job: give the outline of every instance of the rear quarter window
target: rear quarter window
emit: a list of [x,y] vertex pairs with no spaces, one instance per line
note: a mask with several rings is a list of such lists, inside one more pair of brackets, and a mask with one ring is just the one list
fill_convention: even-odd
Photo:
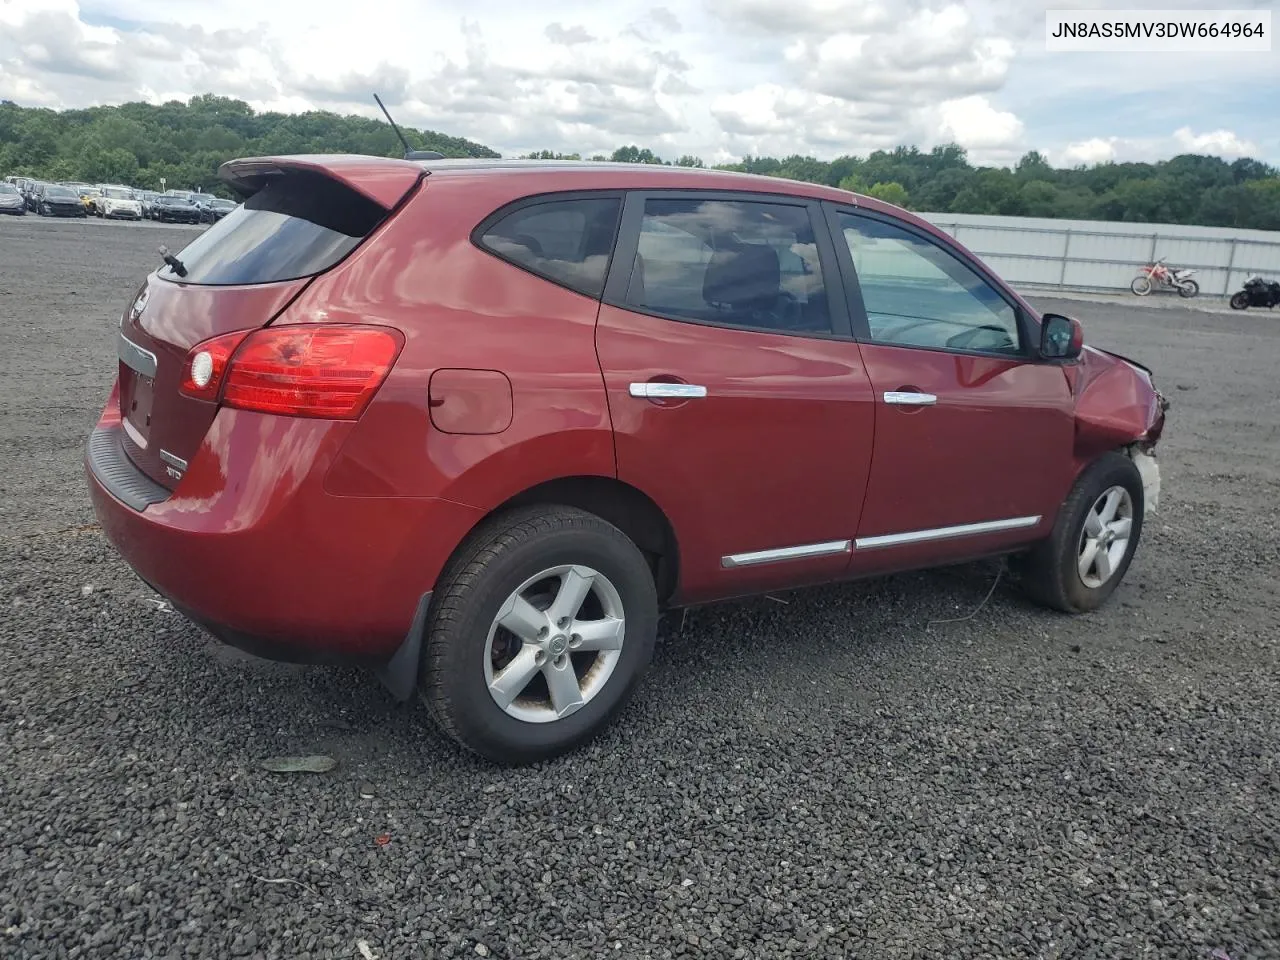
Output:
[[476,239],[480,246],[492,253],[546,279],[593,298],[601,297],[615,240],[622,200],[617,195],[585,198],[537,200],[481,225]]
[[304,278],[326,271],[350,254],[388,214],[384,208],[361,194],[322,175],[296,171],[270,183],[208,229],[176,255],[188,272],[180,277],[169,265],[161,269],[160,276],[182,283],[201,285],[252,285]]

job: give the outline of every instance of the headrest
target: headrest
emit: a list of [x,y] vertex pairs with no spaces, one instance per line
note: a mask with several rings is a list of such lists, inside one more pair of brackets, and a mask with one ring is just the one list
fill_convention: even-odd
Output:
[[703,297],[710,304],[726,304],[736,308],[774,300],[780,293],[780,262],[778,254],[772,247],[762,244],[741,244],[732,248],[719,250],[714,253],[706,269],[703,287]]

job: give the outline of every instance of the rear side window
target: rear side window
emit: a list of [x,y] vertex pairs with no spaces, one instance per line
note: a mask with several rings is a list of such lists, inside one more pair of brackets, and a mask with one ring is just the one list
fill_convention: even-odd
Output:
[[828,334],[832,327],[817,245],[806,207],[759,201],[647,198],[626,303],[634,309],[677,319],[796,334]]
[[594,298],[601,296],[613,248],[621,203],[615,196],[542,201],[523,206],[482,228],[478,241],[485,249],[540,276]]
[[180,278],[169,265],[161,269],[160,275],[186,284],[211,285],[259,284],[309,277],[332,267],[353,251],[386,216],[384,207],[324,175],[296,171],[271,182],[214,225],[176,255],[188,272]]

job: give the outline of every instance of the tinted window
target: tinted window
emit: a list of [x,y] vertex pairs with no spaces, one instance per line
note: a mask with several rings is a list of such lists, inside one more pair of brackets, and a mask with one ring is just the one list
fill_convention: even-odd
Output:
[[601,296],[613,247],[621,202],[618,198],[599,197],[547,201],[521,207],[488,227],[480,238],[481,244],[494,253],[546,278],[593,297]]
[[169,266],[161,269],[162,276],[186,283],[208,285],[257,284],[311,276],[331,267],[351,252],[386,215],[378,204],[324,176],[298,172],[273,181],[224,217],[176,255],[187,269],[186,277],[178,277]]
[[820,333],[830,332],[831,324],[818,254],[808,211],[802,207],[764,202],[685,199],[647,199],[636,258],[626,299],[630,307],[682,319],[777,331]]
[[985,279],[943,247],[919,235],[883,221],[841,213],[840,228],[850,250],[868,316],[871,338],[879,342],[910,346],[1015,354],[1021,353],[1021,342],[1015,309]]

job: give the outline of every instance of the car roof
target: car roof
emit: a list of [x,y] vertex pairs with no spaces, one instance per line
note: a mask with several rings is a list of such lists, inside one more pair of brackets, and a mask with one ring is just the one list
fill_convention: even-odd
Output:
[[627,189],[700,189],[783,193],[848,203],[857,196],[847,191],[824,185],[734,171],[653,164],[582,160],[468,159],[435,159],[408,161],[439,177],[525,175],[563,183],[567,187],[580,178],[589,177],[596,188],[614,186]]

